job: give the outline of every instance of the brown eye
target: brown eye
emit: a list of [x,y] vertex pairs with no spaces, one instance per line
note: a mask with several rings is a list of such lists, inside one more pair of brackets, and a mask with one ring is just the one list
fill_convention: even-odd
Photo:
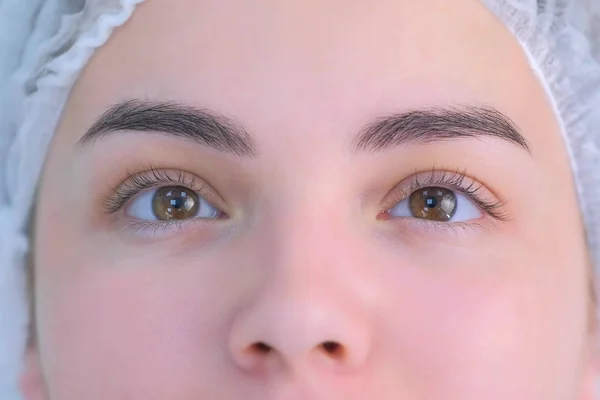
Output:
[[414,217],[424,219],[442,222],[447,222],[451,220],[455,213],[457,208],[457,198],[453,191],[439,187],[427,187],[416,191],[411,194],[409,198],[409,207],[411,212]]
[[157,219],[162,221],[177,220],[183,220],[193,218],[198,214],[201,203],[198,195],[193,191],[181,186],[170,186],[157,189],[152,199],[152,208],[154,215]]

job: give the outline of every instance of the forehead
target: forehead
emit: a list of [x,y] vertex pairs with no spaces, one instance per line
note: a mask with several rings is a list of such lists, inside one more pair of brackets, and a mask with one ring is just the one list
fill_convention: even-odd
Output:
[[369,0],[348,2],[339,0],[299,1],[266,0],[259,2],[179,0],[154,0],[141,4],[128,24],[119,29],[95,55],[73,91],[71,108],[81,135],[100,112],[116,102],[135,98],[168,99],[217,110],[247,123],[261,136],[273,131],[295,133],[314,130],[316,122],[325,130],[345,131],[362,123],[376,113],[392,112],[421,106],[479,102],[489,103],[525,125],[532,109],[530,92],[539,98],[541,91],[517,42],[503,25],[478,0],[434,0],[423,2],[408,0]]

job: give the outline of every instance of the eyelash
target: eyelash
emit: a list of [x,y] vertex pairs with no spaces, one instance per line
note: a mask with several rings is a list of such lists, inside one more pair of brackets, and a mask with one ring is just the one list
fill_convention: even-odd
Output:
[[[427,187],[438,186],[461,193],[470,199],[484,212],[497,221],[506,221],[510,219],[505,209],[505,202],[497,200],[491,200],[480,193],[485,188],[482,184],[470,178],[465,171],[458,170],[453,172],[434,168],[423,178],[424,173],[415,173],[406,181],[400,183],[394,187],[388,197],[386,210],[382,214],[410,196],[413,192]],[[112,194],[103,199],[103,206],[106,213],[110,215],[114,214],[123,208],[134,197],[144,191],[164,185],[174,185],[186,187],[197,192],[200,196],[205,197],[211,193],[211,189],[191,174],[180,171],[167,171],[151,166],[148,170],[140,173],[128,173],[126,177],[116,188],[112,189]],[[186,221],[147,222],[143,221],[132,222],[127,229],[131,233],[138,233],[148,230],[167,230],[178,228],[194,220]],[[463,223],[439,223],[432,221],[426,221],[427,225],[439,225],[446,228],[456,225],[470,225]]]
[[[389,209],[410,196],[413,192],[428,187],[437,186],[452,190],[464,195],[474,202],[480,209],[491,217],[498,221],[508,221],[510,218],[505,209],[506,202],[498,200],[491,200],[480,193],[486,188],[482,184],[473,179],[463,170],[457,170],[452,172],[444,170],[439,170],[434,167],[432,170],[426,173],[425,179],[421,180],[420,177],[424,174],[415,172],[409,179],[408,185],[401,183],[392,190],[392,200],[385,203],[390,204]],[[440,223],[446,225],[452,225],[452,223]],[[466,184],[466,180],[471,181]]]
[[141,173],[128,173],[125,179],[114,189],[112,194],[103,200],[103,204],[105,212],[110,215],[119,211],[135,196],[146,190],[155,188],[161,185],[173,185],[185,187],[193,190],[203,197],[211,193],[205,184],[199,183],[197,178],[190,174],[187,174],[181,171],[170,172],[151,166],[150,169]]

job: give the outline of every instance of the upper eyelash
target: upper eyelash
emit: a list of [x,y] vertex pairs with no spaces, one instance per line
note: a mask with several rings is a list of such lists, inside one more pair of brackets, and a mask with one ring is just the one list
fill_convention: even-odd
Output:
[[[112,195],[103,200],[105,212],[111,214],[116,213],[132,198],[143,191],[157,186],[161,184],[182,186],[195,190],[201,195],[203,190],[202,185],[198,188],[197,179],[192,175],[177,170],[174,177],[169,173],[151,166],[149,170],[139,173],[128,173],[125,179],[114,189]],[[465,171],[458,170],[453,172],[438,170],[434,167],[424,181],[420,181],[418,172],[414,174],[408,188],[401,189],[405,198],[419,189],[431,186],[440,186],[457,191],[466,196],[473,201],[485,212],[495,219],[501,221],[506,221],[510,219],[504,208],[505,202],[497,200],[488,200],[477,194],[484,186],[474,180],[465,187],[464,182],[468,177]]]
[[141,173],[128,173],[126,177],[117,187],[112,190],[113,193],[104,200],[103,205],[107,214],[113,214],[120,210],[129,200],[141,192],[147,189],[153,188],[161,184],[168,185],[174,185],[186,187],[196,191],[202,196],[203,187],[197,183],[197,179],[192,175],[179,171],[171,173],[151,166],[150,169]]
[[508,221],[510,218],[505,209],[506,202],[486,199],[478,193],[482,190],[484,186],[473,179],[468,185],[463,184],[465,180],[469,179],[466,171],[458,170],[451,172],[444,170],[438,170],[434,167],[430,172],[424,182],[420,181],[418,173],[415,173],[411,179],[409,188],[402,190],[407,197],[415,191],[431,186],[439,186],[454,190],[466,196],[474,202],[485,212],[498,221]]

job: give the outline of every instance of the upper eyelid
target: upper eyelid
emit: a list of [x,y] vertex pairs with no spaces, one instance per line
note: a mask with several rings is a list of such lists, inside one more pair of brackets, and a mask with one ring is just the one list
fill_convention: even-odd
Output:
[[[440,186],[454,190],[458,190],[469,197],[473,197],[474,193],[482,193],[475,198],[484,203],[489,202],[502,207],[508,202],[504,199],[500,198],[494,193],[483,183],[479,180],[469,175],[466,171],[460,170],[447,170],[434,168],[428,171],[415,172],[410,176],[402,180],[398,183],[386,194],[382,203],[383,209],[388,210],[392,208],[400,202],[408,197],[413,191],[430,186]],[[419,176],[424,176],[427,178],[419,180]],[[497,215],[502,219],[505,219],[502,215]]]
[[387,194],[386,199],[392,192],[399,192],[406,197],[412,193],[410,192],[429,186],[462,187],[464,182],[469,182],[468,188],[474,184],[483,185],[474,179],[469,177],[465,172],[457,171],[451,172],[444,170],[432,170],[428,171],[416,171],[411,175],[398,182]]
[[[107,214],[112,214],[123,208],[131,199],[145,191],[158,188],[166,185],[183,186],[195,191],[202,197],[212,205],[222,210],[226,204],[224,200],[213,187],[213,186],[204,179],[190,172],[181,170],[174,170],[167,168],[156,168],[152,166],[150,168],[140,172],[134,173],[127,173],[127,177],[119,182],[111,191],[111,193],[102,201]],[[186,176],[188,180],[183,180]]]

